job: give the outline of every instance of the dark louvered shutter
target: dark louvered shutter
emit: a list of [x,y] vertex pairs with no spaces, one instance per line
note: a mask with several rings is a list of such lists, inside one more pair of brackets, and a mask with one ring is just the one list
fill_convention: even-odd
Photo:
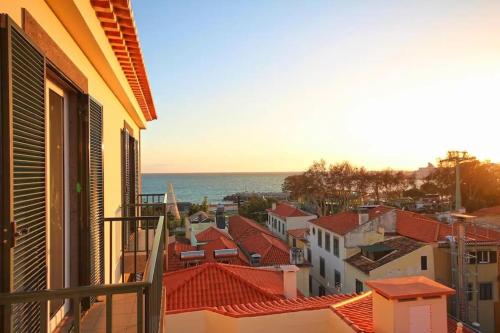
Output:
[[131,203],[135,203],[135,198],[136,200],[138,193],[139,195],[139,148],[138,141],[133,138],[131,138],[132,147],[132,164],[133,162],[131,173],[133,180],[133,194],[131,198]]
[[[8,267],[8,272],[2,272],[3,288],[12,291],[39,290],[47,287],[46,255],[46,160],[45,143],[46,139],[45,116],[45,58],[10,21],[4,14],[1,18],[1,40],[0,49],[1,55],[2,107],[2,195],[2,220],[3,228],[9,228],[11,235],[10,250],[2,248],[3,269]],[[40,330],[40,309],[38,303],[28,303],[13,306],[10,327],[3,327],[14,332],[35,332]]]
[[96,285],[104,283],[104,194],[103,183],[103,153],[102,149],[103,137],[103,110],[101,105],[91,98],[89,104],[89,198],[89,226],[90,284]]
[[122,129],[122,183],[122,216],[131,216],[131,211],[129,205],[131,201],[131,181],[130,176],[131,172],[130,157],[130,149],[129,145],[130,141],[130,137],[127,129]]

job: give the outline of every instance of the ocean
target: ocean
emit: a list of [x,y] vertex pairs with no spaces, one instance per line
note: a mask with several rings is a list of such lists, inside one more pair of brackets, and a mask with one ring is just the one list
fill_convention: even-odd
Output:
[[223,202],[223,197],[238,192],[281,192],[281,187],[285,178],[296,173],[215,173],[181,174],[165,173],[163,174],[142,174],[142,193],[165,193],[169,183],[173,185],[176,198],[178,202],[185,201],[187,202],[200,203],[206,195],[210,204],[215,203]]

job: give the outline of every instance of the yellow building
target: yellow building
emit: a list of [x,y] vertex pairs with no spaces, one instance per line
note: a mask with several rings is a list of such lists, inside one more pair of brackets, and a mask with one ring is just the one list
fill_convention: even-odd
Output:
[[[148,226],[145,221],[132,220],[139,208],[131,206],[139,202],[141,133],[148,121],[157,119],[133,16],[129,1],[26,0],[0,1],[0,97],[1,113],[0,130],[2,149],[0,156],[2,203],[0,210],[0,219],[2,247],[0,251],[1,273],[0,292],[9,294],[0,298],[0,332],[23,332],[52,331],[74,309],[85,312],[94,302],[99,284],[124,282],[125,244],[132,241],[143,248],[142,255],[151,250],[151,244],[159,244],[153,233],[154,225],[163,228],[158,219]],[[26,299],[14,298],[27,289],[34,292],[45,289],[52,291],[33,295]],[[59,301],[52,290],[66,289],[68,295]],[[80,289],[70,289],[88,285],[93,286],[93,297]],[[117,291],[110,288],[109,295]],[[152,262],[150,272],[156,266]]]
[[434,259],[432,246],[424,243],[418,242],[409,238],[398,236],[386,240],[372,245],[360,247],[360,252],[346,259],[345,276],[343,290],[350,293],[354,292],[358,293],[369,290],[366,281],[371,280],[375,280],[393,277],[412,276],[418,275],[426,277],[430,279],[434,279]]

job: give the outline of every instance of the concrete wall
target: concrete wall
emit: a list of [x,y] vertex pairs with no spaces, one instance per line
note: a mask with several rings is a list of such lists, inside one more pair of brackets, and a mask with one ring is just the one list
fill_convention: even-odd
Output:
[[165,332],[176,333],[186,332],[195,333],[261,333],[276,332],[299,333],[307,332],[324,333],[334,332],[343,333],[353,333],[354,331],[339,318],[329,309],[304,311],[262,316],[235,318],[214,313],[210,311],[201,311],[168,315],[166,316],[165,327]]

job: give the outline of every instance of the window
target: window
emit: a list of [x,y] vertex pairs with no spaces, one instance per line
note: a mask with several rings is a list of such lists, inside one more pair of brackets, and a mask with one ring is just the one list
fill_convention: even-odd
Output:
[[283,222],[282,229],[282,234],[285,235],[285,226],[286,226]]
[[278,222],[278,232],[281,232],[281,222]]
[[486,283],[480,283],[479,286],[479,292],[480,300],[491,300],[492,298],[492,283],[490,282]]
[[357,279],[355,279],[355,283],[356,293],[362,293],[363,291],[363,283]]
[[322,231],[318,229],[317,239],[318,247],[322,247]]
[[312,277],[313,276],[309,275],[309,292],[311,295],[313,291],[312,288],[313,290],[312,281]]
[[333,239],[333,252],[336,257],[339,257],[339,238],[335,237]]
[[330,252],[330,245],[331,237],[329,232],[325,232],[325,250],[329,252]]
[[320,275],[325,278],[325,261],[323,257],[320,257]]
[[312,261],[312,254],[311,249],[307,248],[307,259],[310,264]]
[[314,228],[312,228],[313,235],[317,234],[316,233],[316,229]]
[[334,282],[335,286],[339,291],[341,287],[341,273],[339,271],[335,270],[334,273]]
[[294,238],[292,238],[292,246],[295,247],[296,247],[296,239]]
[[421,270],[426,270],[428,269],[427,260],[427,256],[421,256]]
[[492,251],[483,250],[481,251],[473,252],[475,251],[467,252],[466,260],[466,263],[471,264],[475,264],[477,259],[477,263],[482,264],[487,264],[496,263],[497,261],[497,255],[496,251]]
[[319,296],[324,296],[326,295],[326,291],[324,287],[320,285],[318,289],[320,290],[318,290],[319,292]]
[[472,283],[468,283],[467,286],[467,297],[468,301],[472,301],[473,299],[473,295],[472,291],[473,291]]

